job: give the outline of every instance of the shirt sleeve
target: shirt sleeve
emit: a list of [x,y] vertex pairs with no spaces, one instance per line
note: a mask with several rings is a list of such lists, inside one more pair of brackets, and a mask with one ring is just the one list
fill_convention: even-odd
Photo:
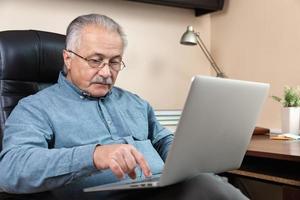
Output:
[[169,149],[173,141],[173,139],[174,135],[169,135],[161,139],[153,145],[154,147],[160,155],[164,162],[165,161],[166,161],[167,156],[169,151]]
[[151,141],[154,147],[164,161],[165,161],[166,158],[171,144],[174,136],[172,132],[166,128],[162,126],[156,118],[153,108],[148,104],[148,114],[149,134],[149,138]]
[[5,127],[3,141],[3,149],[0,155],[0,186],[1,190],[11,193],[31,193],[44,191],[53,189],[68,183],[80,177],[86,176],[97,171],[94,166],[93,161],[93,154],[96,144],[91,144],[69,148],[51,149],[50,147],[55,137],[51,128],[51,124],[44,113],[39,109],[29,103],[25,103],[23,101],[17,105],[7,120]]

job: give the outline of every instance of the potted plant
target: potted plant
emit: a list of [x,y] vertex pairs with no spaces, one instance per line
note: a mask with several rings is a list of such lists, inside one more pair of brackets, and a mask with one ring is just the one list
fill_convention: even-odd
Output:
[[300,108],[300,91],[299,87],[293,87],[285,86],[284,89],[284,93],[283,98],[281,98],[277,96],[272,96],[273,99],[279,102],[283,105],[282,110],[281,116],[282,128],[282,132],[285,133],[289,133],[298,134],[299,132],[299,128]]

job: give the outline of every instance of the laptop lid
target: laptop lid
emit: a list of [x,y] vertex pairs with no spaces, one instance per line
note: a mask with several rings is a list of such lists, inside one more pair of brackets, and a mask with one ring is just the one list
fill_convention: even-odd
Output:
[[251,138],[256,123],[269,89],[269,84],[245,81],[203,76],[195,76],[192,81],[189,91],[179,123],[175,133],[175,137],[169,152],[160,181],[160,185],[166,185],[174,183],[203,172],[212,172],[217,173],[239,168]]

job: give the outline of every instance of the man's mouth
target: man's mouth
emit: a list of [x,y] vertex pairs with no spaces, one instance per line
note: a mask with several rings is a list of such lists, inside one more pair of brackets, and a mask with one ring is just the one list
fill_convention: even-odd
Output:
[[107,85],[108,86],[112,84],[105,83],[95,82],[91,82],[91,84],[103,85]]

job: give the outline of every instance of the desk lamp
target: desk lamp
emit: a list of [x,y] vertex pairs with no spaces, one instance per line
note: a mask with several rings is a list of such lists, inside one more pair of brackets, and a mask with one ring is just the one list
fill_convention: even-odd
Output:
[[195,32],[192,26],[189,25],[187,28],[186,32],[182,35],[180,42],[181,44],[186,45],[192,46],[193,45],[199,45],[206,57],[209,61],[212,67],[216,73],[217,75],[217,77],[226,78],[228,77],[224,74],[224,73],[217,65],[213,58],[207,49],[200,37],[199,33]]

